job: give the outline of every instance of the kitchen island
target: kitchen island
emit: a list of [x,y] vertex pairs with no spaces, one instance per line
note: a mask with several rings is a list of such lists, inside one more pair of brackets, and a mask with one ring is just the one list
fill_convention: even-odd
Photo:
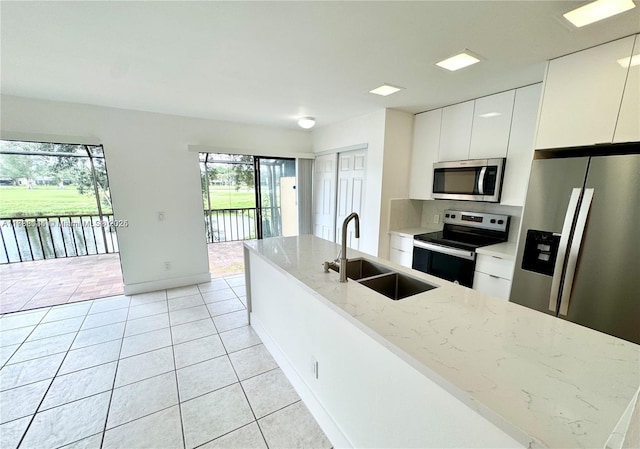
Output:
[[251,323],[280,361],[289,366],[285,370],[297,388],[308,390],[350,446],[360,447],[604,447],[640,385],[640,346],[438,279],[349,249],[348,258],[365,257],[439,287],[396,302],[354,281],[340,284],[337,272],[323,273],[322,262],[336,258],[339,248],[336,244],[311,236],[267,239],[245,243],[245,266]]

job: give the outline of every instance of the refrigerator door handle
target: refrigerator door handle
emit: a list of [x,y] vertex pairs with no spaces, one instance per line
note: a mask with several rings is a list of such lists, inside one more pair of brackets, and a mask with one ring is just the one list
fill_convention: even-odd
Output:
[[580,251],[588,216],[594,193],[594,188],[586,188],[584,194],[583,199],[581,204],[571,245],[560,302],[560,306],[559,315],[567,316],[570,301],[572,288],[575,275],[576,267]]
[[569,240],[570,233],[573,222],[582,190],[581,188],[573,188],[567,209],[564,221],[553,275],[550,295],[549,300],[549,310],[555,312],[557,311],[558,298],[564,269],[564,262]]

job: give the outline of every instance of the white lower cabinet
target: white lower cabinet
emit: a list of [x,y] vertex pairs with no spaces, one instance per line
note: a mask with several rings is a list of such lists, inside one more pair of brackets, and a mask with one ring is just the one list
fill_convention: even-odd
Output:
[[510,295],[511,285],[515,262],[509,259],[505,259],[495,256],[483,254],[477,254],[476,266],[474,276],[473,289],[489,295],[508,300]]
[[413,238],[408,236],[392,234],[390,238],[390,261],[408,268],[412,268],[413,248]]

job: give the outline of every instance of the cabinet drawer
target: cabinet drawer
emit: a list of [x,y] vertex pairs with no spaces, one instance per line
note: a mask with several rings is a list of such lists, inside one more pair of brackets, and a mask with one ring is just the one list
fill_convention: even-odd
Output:
[[476,264],[475,270],[490,275],[497,276],[511,281],[514,268],[514,261],[493,256],[488,255],[478,254]]
[[482,272],[476,271],[474,275],[473,289],[486,294],[503,299],[508,300],[510,295],[511,285],[511,281],[506,279],[489,275]]
[[407,251],[393,248],[390,248],[390,260],[393,262],[408,268],[412,268],[412,260],[413,256],[412,252]]
[[390,248],[394,249],[393,248],[406,251],[413,251],[413,238],[404,236],[397,235],[393,234],[390,240]]

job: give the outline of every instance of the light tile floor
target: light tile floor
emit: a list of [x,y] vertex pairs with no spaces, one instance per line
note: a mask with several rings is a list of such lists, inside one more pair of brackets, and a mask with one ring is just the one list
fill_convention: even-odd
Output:
[[130,296],[119,296],[2,315],[0,321],[0,446],[4,449],[23,448],[116,448],[120,449],[141,448],[331,448],[330,443],[247,321],[243,276],[233,276],[200,285]]

